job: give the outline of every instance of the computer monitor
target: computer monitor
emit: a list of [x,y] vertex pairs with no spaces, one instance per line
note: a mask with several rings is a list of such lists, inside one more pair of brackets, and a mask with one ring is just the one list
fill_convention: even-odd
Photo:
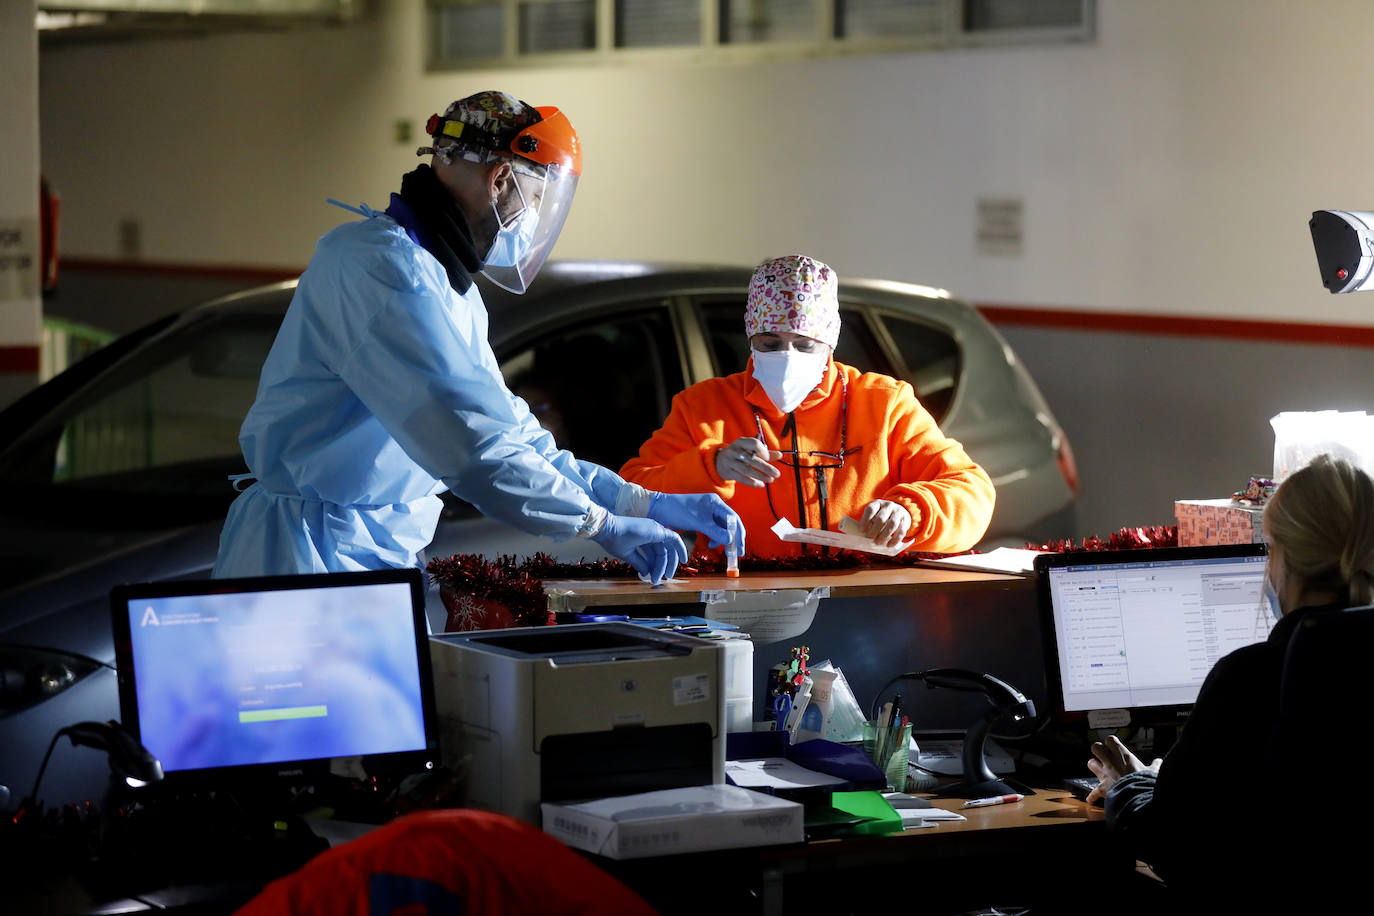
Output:
[[1262,594],[1267,559],[1265,544],[1047,554],[1036,557],[1035,568],[1043,628],[1049,696],[1063,719],[1099,727],[1122,725],[1178,725],[1188,716],[1204,679],[1217,660],[1237,648],[1265,639],[1274,621]]
[[332,759],[359,757],[368,772],[420,772],[438,765],[439,753],[422,579],[419,569],[332,574],[168,582],[119,586],[111,594],[122,723],[161,763],[169,783],[223,785],[228,781],[266,778],[308,782],[327,773]]

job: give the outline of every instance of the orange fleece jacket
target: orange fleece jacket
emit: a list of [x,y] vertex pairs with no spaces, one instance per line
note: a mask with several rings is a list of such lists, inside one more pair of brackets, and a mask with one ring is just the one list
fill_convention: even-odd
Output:
[[[994,488],[986,472],[968,457],[960,443],[943,435],[908,383],[880,374],[863,372],[832,360],[821,382],[794,411],[804,463],[807,450],[840,451],[843,375],[848,386],[847,451],[843,468],[828,470],[827,527],[836,531],[842,516],[858,517],[869,502],[881,498],[899,503],[911,513],[913,524],[906,537],[913,540],[912,550],[956,553],[974,546],[988,528],[995,500]],[[781,436],[787,417],[775,407],[752,374],[752,358],[744,372],[697,383],[674,397],[668,419],[619,473],[626,479],[651,489],[677,493],[715,492],[738,513],[746,526],[747,554],[755,556],[787,556],[805,553],[808,545],[781,541],[769,530],[780,516],[800,527],[821,527],[815,472],[802,469],[800,483],[807,519],[798,520],[797,477],[792,468],[778,462],[781,475],[764,489],[720,478],[714,461],[719,448],[743,436],[757,437],[756,411],[762,422],[766,447],[785,451],[793,446],[791,433]],[[697,548],[705,550],[705,538],[699,538]]]

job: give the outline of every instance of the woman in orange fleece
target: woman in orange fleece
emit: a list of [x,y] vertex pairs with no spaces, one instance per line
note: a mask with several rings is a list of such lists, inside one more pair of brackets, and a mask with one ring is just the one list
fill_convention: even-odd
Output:
[[886,547],[911,539],[911,549],[953,553],[971,548],[987,530],[996,496],[990,479],[954,439],[945,438],[908,383],[878,373],[864,373],[830,359],[840,331],[836,274],[828,266],[805,256],[793,255],[764,262],[752,275],[744,320],[752,351],[746,371],[697,383],[674,397],[669,418],[620,472],[625,479],[656,490],[682,493],[715,492],[744,520],[751,555],[785,557],[819,549],[779,539],[769,529],[784,516],[795,526],[837,530],[845,516],[856,520],[859,532]]

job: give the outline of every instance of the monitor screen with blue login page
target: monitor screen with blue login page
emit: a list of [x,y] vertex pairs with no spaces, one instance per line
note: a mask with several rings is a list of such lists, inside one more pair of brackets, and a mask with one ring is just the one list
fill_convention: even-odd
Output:
[[180,772],[279,766],[344,757],[432,754],[436,747],[427,640],[416,570],[120,587],[113,596],[123,721],[171,775]]

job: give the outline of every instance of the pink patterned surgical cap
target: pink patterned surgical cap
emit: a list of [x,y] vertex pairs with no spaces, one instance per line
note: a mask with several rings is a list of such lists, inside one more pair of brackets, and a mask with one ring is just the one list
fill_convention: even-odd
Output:
[[750,282],[747,298],[745,318],[745,332],[748,337],[767,331],[787,331],[820,340],[833,348],[836,344],[841,324],[837,299],[838,277],[828,265],[803,255],[789,255],[766,261],[755,270]]

